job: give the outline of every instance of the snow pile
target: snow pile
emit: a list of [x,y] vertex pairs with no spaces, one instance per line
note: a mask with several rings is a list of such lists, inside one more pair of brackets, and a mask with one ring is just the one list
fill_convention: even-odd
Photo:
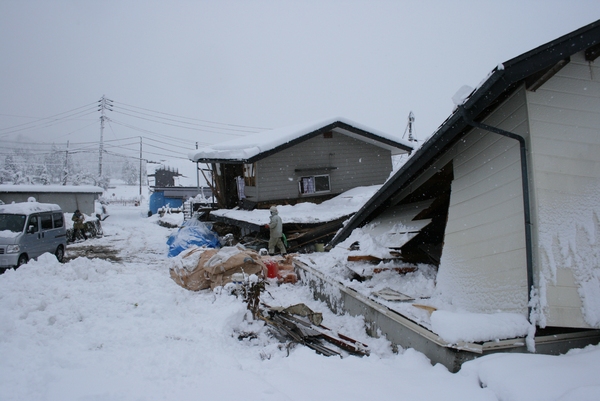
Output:
[[[322,315],[328,327],[369,345],[370,357],[324,357],[305,347],[282,345],[265,331],[261,323],[249,320],[245,303],[221,288],[194,292],[179,287],[169,277],[166,239],[172,231],[157,224],[158,216],[147,217],[141,207],[110,205],[111,217],[103,222],[104,237],[92,239],[76,246],[90,245],[94,249],[115,248],[120,261],[110,261],[97,258],[77,258],[60,265],[52,255],[44,255],[14,271],[0,275],[0,400],[144,400],[251,399],[300,401],[318,398],[357,400],[367,399],[456,400],[567,400],[596,399],[600,386],[600,346],[573,351],[563,357],[528,354],[495,354],[465,363],[459,373],[453,374],[440,364],[433,366],[423,354],[412,349],[393,351],[387,339],[368,337],[363,318],[334,314],[321,302],[314,300],[310,290],[301,284],[269,285],[262,299],[274,307],[303,303]],[[433,281],[421,268],[407,276],[415,292],[427,291],[424,285]],[[342,249],[302,256],[335,263],[342,260]],[[255,331],[256,337],[239,338],[240,333]],[[355,280],[345,279],[351,285],[363,285]],[[378,285],[385,285],[384,279],[376,278]],[[398,276],[389,274],[388,284]],[[410,292],[410,284],[402,292]]]
[[431,327],[433,331],[450,344],[456,344],[460,342],[474,342],[523,337],[527,335],[530,325],[526,318],[522,315],[518,314],[506,313],[486,314],[462,312],[457,312],[442,310],[435,310],[431,316]]
[[476,377],[482,387],[491,390],[499,400],[524,401],[542,400],[579,401],[598,400],[600,393],[600,383],[598,379],[597,365],[600,357],[600,347],[589,346],[584,349],[575,349],[560,357],[545,355],[523,354],[494,354],[468,362],[463,365],[460,373],[470,377]]
[[20,235],[23,232],[17,232],[9,230],[4,230],[0,231],[0,238],[14,238]]
[[184,214],[182,213],[172,213],[167,212],[163,216],[159,216],[159,220],[164,223],[167,227],[181,227],[184,221]]

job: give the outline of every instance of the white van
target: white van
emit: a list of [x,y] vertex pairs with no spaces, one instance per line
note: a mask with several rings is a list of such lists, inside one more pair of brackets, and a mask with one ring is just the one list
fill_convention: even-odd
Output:
[[64,215],[59,205],[34,202],[25,202],[0,205],[0,269],[4,270],[13,267],[17,267],[46,252],[54,253],[61,263],[65,254],[67,236]]

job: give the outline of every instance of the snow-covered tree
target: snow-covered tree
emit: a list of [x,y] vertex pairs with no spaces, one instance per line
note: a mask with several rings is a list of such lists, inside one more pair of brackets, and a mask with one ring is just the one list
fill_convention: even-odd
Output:
[[66,152],[62,151],[59,147],[53,144],[51,152],[45,155],[44,160],[44,167],[46,171],[50,178],[50,183],[62,183],[65,165],[65,158]]
[[129,160],[124,161],[121,173],[121,177],[127,184],[132,185],[138,183],[139,175],[139,167]]

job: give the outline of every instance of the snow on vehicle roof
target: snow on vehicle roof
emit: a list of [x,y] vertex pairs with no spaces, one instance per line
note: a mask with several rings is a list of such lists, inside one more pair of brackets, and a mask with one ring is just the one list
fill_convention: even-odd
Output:
[[[334,123],[339,122],[349,125],[355,128],[369,133],[374,137],[380,138],[380,146],[394,148],[393,154],[400,152],[406,153],[401,147],[414,148],[411,143],[396,136],[391,135],[367,127],[347,119],[339,117],[334,117],[297,125],[265,131],[239,138],[202,148],[188,155],[190,160],[195,161],[201,159],[224,160],[246,160],[292,141]],[[390,142],[397,144],[397,146],[389,146]]]
[[0,213],[15,214],[30,214],[36,212],[59,211],[62,209],[57,204],[53,204],[34,202],[21,202],[19,203],[14,203],[10,204],[0,205]]
[[30,192],[45,193],[103,193],[104,189],[97,186],[80,186],[68,185],[64,186],[60,185],[16,185],[4,184],[0,186],[0,193]]

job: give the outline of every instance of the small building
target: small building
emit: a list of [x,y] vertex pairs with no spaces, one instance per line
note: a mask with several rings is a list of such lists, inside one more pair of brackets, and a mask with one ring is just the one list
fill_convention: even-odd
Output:
[[212,195],[210,188],[205,184],[204,178],[200,182],[200,177],[197,173],[197,165],[187,160],[177,162],[173,160],[158,164],[147,163],[147,175],[149,183],[149,188],[151,193],[148,204],[150,214],[156,214],[162,208],[181,208],[189,198],[196,198],[199,194],[201,199],[210,199]]
[[182,208],[184,204],[188,199],[197,197],[200,193],[206,199],[209,199],[211,195],[210,189],[206,187],[200,188],[200,192],[197,187],[152,187],[152,193],[149,199],[149,210],[152,214],[156,214],[161,208]]
[[239,206],[249,209],[266,207],[272,204],[293,204],[306,201],[319,202],[356,187],[382,184],[389,176],[392,170],[392,156],[411,152],[413,148],[410,142],[374,130],[342,118],[334,118],[315,122],[257,133],[197,150],[189,156],[192,161],[209,164],[218,205],[222,208],[232,208]]
[[479,87],[455,101],[456,109],[425,144],[407,162],[351,219],[330,243],[329,248],[347,238],[355,228],[364,227],[410,262],[433,263],[438,266],[436,295],[461,310],[474,313],[520,313],[542,330],[600,329],[600,67],[596,61],[600,52],[600,20],[584,27],[512,59],[496,67]]
[[77,186],[69,185],[65,186],[51,185],[6,185],[0,185],[0,200],[6,204],[12,203],[27,202],[29,198],[33,197],[37,202],[55,204],[59,205],[64,212],[73,212],[78,209],[83,213],[89,215],[95,215],[95,201],[101,197],[104,191],[103,188],[95,186]]

